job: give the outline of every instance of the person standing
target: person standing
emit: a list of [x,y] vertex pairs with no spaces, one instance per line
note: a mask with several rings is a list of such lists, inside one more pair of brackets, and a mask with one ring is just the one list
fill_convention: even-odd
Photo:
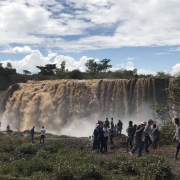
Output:
[[134,145],[132,149],[129,153],[130,153],[133,157],[135,152],[138,148],[139,146],[138,156],[142,156],[142,134],[144,130],[146,123],[147,122],[141,122],[140,125],[137,126],[134,137]]
[[111,146],[112,145],[114,144],[113,140],[114,134],[114,126],[112,124],[109,130],[110,142]]
[[176,151],[175,160],[177,160],[177,158],[180,148],[180,125],[179,118],[175,118],[174,121],[175,119],[176,129],[175,134],[173,138],[173,140],[176,140],[177,144],[176,150],[177,149]]
[[150,119],[148,122],[148,123],[144,130],[145,136],[145,152],[147,153],[150,151],[148,149],[152,143],[152,141],[150,137],[151,133],[152,135],[152,131],[151,127],[153,124],[154,123],[153,120]]
[[104,133],[104,152],[107,152],[107,143],[109,134],[109,130],[106,124],[105,124],[103,129]]
[[93,150],[99,150],[100,148],[98,137],[99,135],[99,124],[96,124],[96,128],[94,129],[93,136],[94,137],[93,142]]
[[108,118],[106,118],[105,123],[106,123],[106,127],[109,127],[109,122]]
[[132,150],[132,143],[134,135],[134,129],[133,122],[131,121],[129,121],[129,125],[126,131],[128,135],[127,144],[127,151],[128,153],[128,149],[129,143]]
[[34,131],[35,127],[34,125],[30,131],[31,135],[31,142],[34,143],[35,143],[34,140],[35,129]]
[[160,131],[156,126],[156,124],[153,124],[152,136],[153,142],[152,144],[154,149],[157,149],[157,141],[158,143],[160,136],[159,138]]
[[119,120],[118,125],[117,123],[119,135],[121,136],[121,135],[123,124],[121,120]]
[[40,132],[41,132],[40,143],[41,145],[41,139],[43,142],[44,145],[44,140],[46,131],[43,125],[42,128]]
[[100,124],[99,132],[99,136],[100,148],[100,153],[103,153],[104,143],[104,135],[103,124]]

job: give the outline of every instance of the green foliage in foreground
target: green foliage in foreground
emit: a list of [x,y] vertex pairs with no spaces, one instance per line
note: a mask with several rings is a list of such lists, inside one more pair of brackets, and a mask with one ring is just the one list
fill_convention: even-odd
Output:
[[19,137],[21,138],[6,137],[0,134],[0,179],[4,179],[45,180],[115,180],[135,180],[139,179],[152,180],[165,180],[174,179],[169,165],[165,160],[165,159],[159,156],[149,155],[142,158],[129,158],[125,156],[114,156],[111,160],[106,160],[102,158],[98,158],[94,152],[89,149],[83,148],[71,149],[60,143],[58,139],[54,141],[47,141],[47,144],[43,145],[27,143],[29,137]]

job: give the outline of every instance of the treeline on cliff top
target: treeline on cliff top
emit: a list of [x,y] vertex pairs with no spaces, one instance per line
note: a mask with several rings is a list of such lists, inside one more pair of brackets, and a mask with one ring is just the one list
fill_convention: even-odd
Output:
[[12,67],[12,65],[9,61],[6,65],[6,67],[5,68],[1,62],[0,64],[0,90],[4,90],[5,89],[10,85],[21,82],[25,82],[28,80],[44,80],[65,79],[122,79],[143,78],[169,78],[172,76],[171,75],[164,72],[159,72],[154,76],[151,74],[146,75],[144,74],[137,74],[137,69],[130,70],[120,69],[115,71],[111,71],[112,65],[109,64],[111,60],[109,59],[104,59],[98,63],[93,59],[89,59],[85,64],[86,68],[86,72],[82,72],[78,69],[73,69],[75,70],[69,71],[66,67],[66,61],[62,61],[61,65],[60,63],[60,68],[58,68],[56,64],[47,64],[43,66],[36,66],[36,68],[40,71],[36,74],[32,74],[29,70],[23,70],[23,74],[17,73],[16,69]]

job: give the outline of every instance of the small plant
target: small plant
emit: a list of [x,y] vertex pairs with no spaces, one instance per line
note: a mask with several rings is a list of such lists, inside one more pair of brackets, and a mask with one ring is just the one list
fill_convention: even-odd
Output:
[[44,150],[50,153],[57,153],[59,148],[65,147],[64,146],[64,144],[56,142],[53,142],[53,143],[44,147]]
[[17,148],[17,150],[19,153],[26,154],[36,154],[37,150],[38,149],[34,146],[36,145],[26,143]]
[[89,179],[98,180],[102,180],[104,179],[104,175],[105,173],[99,166],[91,165],[89,166],[88,166],[81,177],[82,180],[86,179],[89,180],[87,179],[91,180]]
[[120,166],[122,162],[126,161],[128,159],[124,156],[116,156],[110,160],[108,164],[108,169],[110,170],[119,169]]
[[149,155],[141,159],[141,166],[140,172],[142,179],[151,180],[168,180],[173,179],[173,175],[171,171],[171,169],[169,165],[165,160],[164,158],[156,155]]
[[121,162],[119,169],[122,170],[120,171],[126,173],[131,174],[137,174],[138,172],[137,166],[135,162],[132,160],[128,160]]
[[50,157],[50,156],[49,152],[46,151],[42,149],[38,151],[36,155],[38,157],[43,158],[41,159],[45,159],[49,157]]

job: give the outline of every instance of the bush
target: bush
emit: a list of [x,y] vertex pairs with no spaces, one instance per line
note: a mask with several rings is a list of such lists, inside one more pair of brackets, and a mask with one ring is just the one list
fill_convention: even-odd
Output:
[[65,145],[59,142],[54,142],[49,145],[45,146],[44,146],[43,150],[48,152],[51,153],[57,153],[59,148],[64,148],[65,146]]
[[37,150],[36,146],[32,144],[24,143],[26,144],[24,144],[17,148],[17,150],[19,153],[26,154],[36,154]]
[[130,174],[137,174],[138,172],[137,166],[135,162],[132,160],[125,160],[127,161],[122,161],[119,168],[122,172]]
[[11,160],[10,158],[12,158],[8,155],[10,154],[4,153],[0,153],[0,161],[5,162],[7,162]]
[[122,162],[127,160],[128,159],[124,156],[116,156],[112,158],[108,163],[108,169],[111,170],[119,169],[120,166]]
[[86,179],[88,180],[92,179],[95,180],[99,180],[104,179],[104,176],[105,172],[98,166],[93,165],[89,165],[88,168],[87,166],[85,171],[84,171],[82,176],[81,177],[82,180]]
[[171,169],[169,165],[165,160],[164,158],[156,155],[149,155],[141,159],[141,166],[140,172],[142,179],[151,180],[168,180],[173,179],[173,175],[171,171]]
[[5,144],[1,147],[1,151],[6,152],[10,152],[16,149],[10,144]]
[[159,144],[162,145],[171,145],[173,143],[172,140],[174,136],[175,132],[175,126],[171,125],[173,124],[168,123],[164,124],[161,128],[160,136],[160,140]]
[[39,150],[36,155],[36,156],[41,158],[44,159],[51,157],[50,156],[49,152],[46,151],[42,149],[43,150]]

